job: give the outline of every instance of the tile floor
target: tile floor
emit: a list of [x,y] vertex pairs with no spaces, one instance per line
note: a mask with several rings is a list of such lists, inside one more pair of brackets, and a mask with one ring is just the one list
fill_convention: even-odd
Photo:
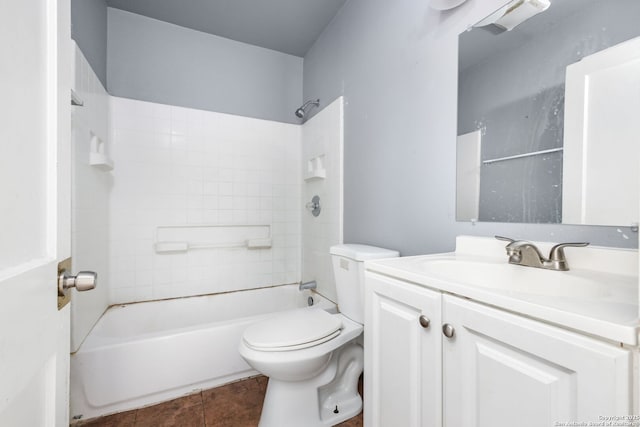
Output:
[[[199,392],[183,397],[155,405],[95,419],[74,423],[73,426],[92,427],[154,427],[167,426],[190,427],[257,427],[267,383],[267,377],[259,376]],[[357,416],[338,425],[341,427],[362,427],[363,423],[362,412]],[[359,385],[360,393],[362,393],[362,379]]]

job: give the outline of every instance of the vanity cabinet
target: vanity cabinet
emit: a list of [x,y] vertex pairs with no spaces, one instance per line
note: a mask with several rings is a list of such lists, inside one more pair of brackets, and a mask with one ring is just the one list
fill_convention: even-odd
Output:
[[451,295],[443,295],[443,325],[450,326],[454,334],[450,339],[443,335],[443,374],[444,418],[449,426],[517,426],[526,427],[553,426],[557,423],[573,421],[586,422],[599,422],[601,416],[627,415],[631,413],[631,372],[632,363],[630,351],[598,340]]
[[[365,299],[365,426],[438,426],[473,427],[553,426],[563,422],[601,422],[601,417],[632,414],[632,363],[631,350],[577,333],[462,298],[367,271]],[[420,324],[420,316],[428,316],[430,321],[427,329]]]
[[441,380],[442,372],[442,342],[440,329],[441,293],[378,275],[367,273],[367,288],[365,298],[365,328],[364,423],[367,427],[414,426],[436,427],[441,425],[442,400]]

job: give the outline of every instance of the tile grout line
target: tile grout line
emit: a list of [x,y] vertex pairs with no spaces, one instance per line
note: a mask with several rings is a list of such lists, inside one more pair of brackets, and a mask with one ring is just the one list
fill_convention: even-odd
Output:
[[199,394],[200,394],[201,403],[202,419],[202,424],[204,427],[208,427],[207,426],[206,416],[204,406],[204,401],[203,390],[201,389]]

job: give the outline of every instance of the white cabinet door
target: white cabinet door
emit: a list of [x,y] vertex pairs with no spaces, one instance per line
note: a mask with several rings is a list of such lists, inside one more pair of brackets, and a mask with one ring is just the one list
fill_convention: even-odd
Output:
[[57,262],[70,256],[69,149],[70,119],[70,61],[69,56],[70,34],[69,0],[0,1],[0,116],[2,121],[0,135],[0,426],[15,427],[68,426],[69,307],[57,310]]
[[[379,275],[367,272],[366,277],[365,308],[365,325],[364,424],[368,427],[383,427],[398,426],[409,427],[441,425],[441,372],[440,293]],[[420,316],[424,316],[423,325],[428,318],[430,325],[425,328],[420,322]]]
[[453,325],[455,332],[453,338],[443,337],[444,425],[454,427],[480,426],[485,427],[536,427],[560,425],[554,423],[572,421],[582,422],[599,421],[600,416],[622,415],[631,413],[631,356],[628,350],[545,324],[497,310],[456,297],[445,295],[443,299],[443,323]]

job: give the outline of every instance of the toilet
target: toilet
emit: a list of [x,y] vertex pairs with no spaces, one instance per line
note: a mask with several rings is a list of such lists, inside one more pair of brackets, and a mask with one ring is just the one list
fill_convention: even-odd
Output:
[[358,392],[358,379],[363,370],[363,357],[362,336],[364,319],[364,260],[398,257],[399,252],[372,246],[353,244],[331,246],[330,251],[337,292],[338,313],[332,314],[319,308],[304,308],[274,314],[271,318],[249,326],[244,333],[239,348],[240,354],[250,366],[269,378],[260,420],[259,427],[298,427],[333,426],[358,414],[362,408],[362,399]]

